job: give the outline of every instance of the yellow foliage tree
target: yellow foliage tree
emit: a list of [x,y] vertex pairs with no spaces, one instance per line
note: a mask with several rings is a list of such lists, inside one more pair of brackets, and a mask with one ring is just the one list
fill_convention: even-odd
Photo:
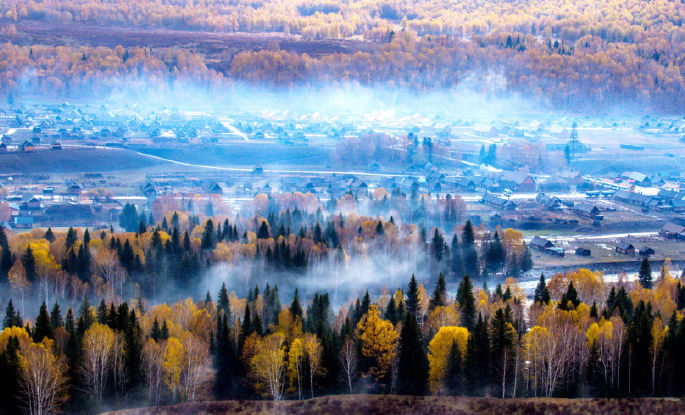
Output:
[[390,321],[382,320],[377,305],[371,305],[368,312],[362,318],[357,325],[355,333],[362,345],[361,349],[362,355],[371,361],[372,363],[368,374],[374,377],[379,382],[383,380],[387,374],[396,351],[395,350],[398,338],[398,335]]
[[446,375],[449,354],[455,341],[463,358],[465,356],[469,333],[467,329],[463,327],[451,326],[442,326],[430,342],[428,347],[429,351],[428,355],[429,365],[429,380],[431,392],[436,393],[443,387],[443,381]]

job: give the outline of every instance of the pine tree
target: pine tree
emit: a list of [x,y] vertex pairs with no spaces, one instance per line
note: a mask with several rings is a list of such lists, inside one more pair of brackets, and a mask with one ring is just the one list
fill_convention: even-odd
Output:
[[450,248],[451,258],[450,256],[451,262],[450,266],[453,276],[457,277],[464,274],[463,266],[462,253],[461,245],[460,245],[456,234],[454,234],[451,243],[451,250]]
[[35,327],[33,331],[33,341],[37,343],[43,340],[44,337],[53,338],[54,336],[54,330],[51,324],[50,319],[45,302],[43,302],[40,308],[39,313],[36,319],[35,323]]
[[652,280],[652,276],[651,265],[647,257],[645,257],[642,261],[639,272],[638,279],[640,283],[643,287],[647,289],[651,289],[653,284]]
[[38,278],[37,271],[35,260],[32,250],[30,246],[28,246],[25,252],[22,256],[22,262],[24,266],[26,274],[26,277],[29,282],[33,282]]
[[490,343],[487,323],[479,313],[477,322],[475,325],[472,333],[468,340],[467,346],[466,365],[465,375],[470,394],[479,394],[486,385],[490,375],[489,367],[490,363]]
[[126,370],[126,374],[127,388],[134,389],[139,386],[142,380],[142,373],[140,369],[143,361],[143,338],[140,327],[137,320],[135,309],[130,314],[126,330],[124,332],[124,362]]
[[447,298],[447,291],[446,287],[445,278],[443,274],[441,273],[431,298],[429,302],[429,311],[433,311],[436,307],[445,306],[446,304]]
[[[562,310],[569,310],[574,309],[580,304],[580,300],[578,297],[577,292],[573,285],[573,282],[571,281],[568,287],[566,292],[562,296],[558,308]],[[571,304],[569,307],[569,302]]]
[[18,414],[22,413],[19,400],[20,395],[21,361],[19,353],[19,342],[16,336],[11,336],[8,340],[5,349],[0,354],[0,372],[3,376],[0,376],[0,413],[10,415]]
[[268,239],[269,237],[269,230],[266,221],[262,221],[257,234],[257,238],[262,239]]
[[398,367],[397,380],[397,393],[407,395],[425,395],[427,392],[429,364],[425,353],[423,349],[422,335],[414,314],[408,313],[403,325],[399,341]]
[[469,219],[464,226],[462,234],[462,244],[463,262],[464,272],[468,275],[474,278],[478,277],[479,275],[478,256],[475,245],[475,237],[471,221]]
[[[513,350],[516,334],[512,326],[508,320],[503,309],[499,308],[492,319],[491,324],[490,338],[491,342],[491,355],[493,367],[493,380],[497,381],[502,380],[499,382],[503,399],[506,395],[506,384],[513,359]],[[498,379],[494,379],[494,374],[497,374]]]
[[291,304],[289,309],[291,314],[293,318],[298,318],[302,319],[303,315],[303,311],[299,301],[298,289],[296,287],[292,303]]
[[542,304],[544,305],[548,304],[551,299],[550,294],[547,288],[545,279],[544,274],[541,274],[539,281],[534,294],[534,303],[538,304]]
[[225,283],[222,283],[222,286],[219,292],[218,296],[218,300],[217,309],[223,311],[225,317],[228,321],[232,321],[232,318],[228,293]]
[[5,316],[3,322],[3,328],[13,327],[14,326],[19,327],[23,327],[23,322],[19,312],[15,310],[13,304],[12,299],[10,299],[6,308],[5,312]]
[[410,280],[407,293],[406,308],[407,313],[417,315],[418,311],[419,302],[418,293],[418,284],[416,279],[413,274]]
[[160,337],[160,330],[159,323],[156,317],[155,316],[152,326],[150,334],[150,336],[155,342],[159,341]]
[[462,367],[462,354],[456,341],[453,341],[450,350],[447,361],[446,375],[445,380],[445,385],[450,395],[457,395],[461,389]]
[[475,304],[475,298],[473,294],[473,290],[469,276],[467,274],[462,280],[458,288],[456,301],[458,302],[461,315],[461,325],[466,328],[471,332],[474,326],[475,322],[476,307]]
[[44,236],[44,240],[45,239],[50,242],[53,242],[55,239],[54,233],[52,231],[50,227],[49,227]]
[[384,316],[384,319],[391,321],[394,325],[396,325],[398,320],[397,317],[398,315],[395,301],[394,296],[390,296],[390,299],[386,308]]
[[50,318],[50,322],[53,329],[55,329],[64,325],[60,308],[59,304],[56,301],[55,303],[52,310],[51,311]]

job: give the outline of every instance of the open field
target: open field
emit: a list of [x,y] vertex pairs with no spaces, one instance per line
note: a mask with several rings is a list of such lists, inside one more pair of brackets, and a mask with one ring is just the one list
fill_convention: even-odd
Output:
[[13,152],[0,154],[0,172],[7,174],[44,174],[102,172],[109,171],[140,169],[154,167],[161,168],[167,163],[140,155],[130,151],[119,149],[78,148],[78,149],[51,150],[37,151],[28,153],[20,152]]
[[386,396],[375,395],[343,395],[322,397],[303,401],[222,401],[191,403],[159,407],[124,410],[110,413],[120,415],[142,415],[153,414],[157,415],[204,414],[345,414],[468,414],[476,415],[507,414],[547,415],[558,414],[572,415],[591,414],[622,414],[627,415],[676,414],[685,412],[685,402],[680,399],[499,399],[477,398]]

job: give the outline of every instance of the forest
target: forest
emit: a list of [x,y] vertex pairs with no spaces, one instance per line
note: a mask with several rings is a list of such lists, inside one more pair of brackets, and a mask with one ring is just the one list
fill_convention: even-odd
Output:
[[[141,77],[155,87],[167,87],[175,81],[192,81],[208,88],[228,86],[238,82],[287,88],[303,84],[312,86],[353,82],[374,86],[411,88],[419,91],[464,86],[488,94],[503,95],[517,94],[554,107],[577,110],[613,108],[619,104],[631,110],[681,113],[685,105],[683,9],[678,1],[641,2],[637,0],[553,2],[510,2],[500,1],[449,3],[440,0],[382,3],[368,1],[324,2],[248,2],[132,1],[99,3],[76,1],[29,2],[13,0],[0,5],[5,21],[0,34],[6,42],[0,47],[2,59],[0,86],[5,94],[42,91],[59,96],[81,96],[95,86],[99,94],[114,88],[137,88]],[[273,33],[310,39],[363,39],[368,47],[347,53],[333,52],[314,57],[306,51],[281,51],[277,38],[267,46],[234,51],[210,58],[208,51],[170,47],[154,47],[145,43],[127,48],[85,45],[26,44],[27,33],[16,31],[15,22],[36,21],[226,32]]]
[[[685,392],[684,361],[679,352],[685,343],[685,287],[680,276],[673,276],[667,260],[654,280],[649,260],[642,261],[637,282],[620,275],[618,282],[606,282],[601,272],[581,269],[540,277],[531,302],[515,278],[534,266],[521,233],[512,229],[488,231],[458,221],[449,204],[436,203],[437,215],[423,217],[431,228],[401,223],[400,215],[386,219],[330,212],[299,194],[279,198],[255,197],[253,217],[222,217],[193,199],[184,203],[168,199],[146,214],[127,204],[119,219],[124,232],[70,228],[66,232],[37,229],[19,234],[0,227],[0,269],[4,306],[3,330],[0,334],[0,366],[7,375],[0,379],[0,407],[3,413],[48,413],[60,409],[74,412],[216,399],[299,399],[332,394],[360,393],[420,395],[516,397],[597,397],[678,396]],[[383,288],[346,293],[342,300],[329,289],[310,289],[303,280],[290,295],[282,295],[286,286],[256,278],[248,287],[222,282],[218,289],[198,293],[192,287],[207,287],[199,277],[220,262],[242,273],[303,275],[318,266],[344,268],[355,258],[387,257],[388,265],[407,255],[416,256],[415,268],[394,284],[382,272],[375,276]],[[161,286],[177,286],[180,291],[161,293]]]

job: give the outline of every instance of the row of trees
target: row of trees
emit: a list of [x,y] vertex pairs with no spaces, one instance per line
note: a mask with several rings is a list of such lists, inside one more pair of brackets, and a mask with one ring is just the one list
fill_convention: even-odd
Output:
[[[623,101],[640,110],[675,112],[684,107],[685,83],[677,42],[678,31],[636,36],[635,41],[615,44],[590,33],[566,43],[550,38],[542,42],[533,34],[499,34],[477,35],[468,40],[455,36],[418,36],[407,31],[395,35],[389,28],[383,35],[392,39],[386,43],[369,45],[367,49],[350,53],[334,52],[320,56],[271,48],[230,53],[230,60],[221,63],[222,72],[209,68],[202,55],[181,48],[107,47],[22,46],[6,43],[0,46],[0,55],[6,63],[0,77],[0,88],[9,93],[22,81],[22,87],[53,94],[65,94],[106,93],[115,88],[156,88],[166,90],[188,79],[207,87],[226,86],[237,80],[260,84],[287,86],[302,84],[313,85],[354,81],[369,85],[392,85],[422,90],[452,87],[466,81],[476,90],[503,95],[516,92],[562,108],[583,109],[590,107],[598,109]],[[142,76],[149,78],[147,83],[132,82]]]
[[[93,295],[111,300],[133,297],[157,298],[161,293],[177,295],[173,290],[192,290],[203,274],[219,264],[241,270],[246,283],[268,272],[278,281],[283,272],[297,271],[307,273],[330,266],[340,270],[359,265],[356,261],[382,263],[385,268],[408,260],[428,266],[419,275],[422,280],[443,272],[451,282],[463,274],[486,278],[498,275],[516,276],[531,269],[532,261],[521,233],[510,229],[489,232],[473,227],[469,221],[462,227],[455,226],[455,199],[448,196],[444,199],[409,199],[417,212],[428,207],[431,213],[424,216],[455,229],[449,245],[442,229],[437,227],[428,230],[422,226],[396,222],[392,215],[388,219],[339,213],[325,217],[322,208],[310,213],[298,209],[278,211],[278,203],[273,200],[265,205],[266,217],[257,214],[249,218],[202,219],[176,211],[168,212],[157,225],[149,223],[155,219],[137,211],[133,204],[125,206],[119,223],[130,231],[119,233],[111,229],[98,232],[71,228],[66,232],[36,229],[31,232],[15,234],[0,227],[0,283],[8,283],[24,310],[24,297],[33,292],[31,298],[53,302],[58,299],[75,305],[85,295]],[[404,197],[395,195],[390,199],[374,192],[374,199],[382,204],[387,202],[389,212]]]
[[455,298],[448,294],[444,276],[440,276],[430,296],[413,276],[404,290],[385,291],[373,299],[368,293],[349,301],[334,314],[328,293],[317,293],[303,306],[296,290],[290,304],[281,305],[278,287],[255,288],[242,300],[223,285],[214,300],[209,292],[199,303],[189,298],[171,305],[164,303],[147,307],[143,300],[107,304],[103,299],[96,308],[85,297],[77,311],[69,307],[64,318],[59,302],[50,311],[44,302],[34,320],[24,319],[11,300],[7,303],[0,340],[0,368],[4,369],[0,394],[0,404],[7,414],[24,407],[32,414],[47,413],[64,406],[76,410],[95,410],[103,406],[127,405],[144,399],[153,404],[231,397],[302,398],[330,393],[357,392],[517,397],[526,396],[610,396],[681,395],[685,392],[684,361],[680,353],[685,340],[685,284],[672,276],[666,263],[659,277],[650,290],[638,282],[605,284],[601,274],[583,269],[553,276],[548,283],[542,275],[531,303],[513,277],[492,291],[473,287],[468,275],[461,280]]
[[[448,7],[438,0],[417,3],[409,1],[389,2],[350,1],[343,2],[319,1],[315,2],[271,0],[261,3],[258,8],[248,0],[231,1],[223,0],[200,6],[192,1],[159,2],[126,0],[112,4],[86,3],[74,0],[43,3],[28,3],[17,0],[3,2],[0,12],[6,18],[12,20],[32,19],[53,22],[80,22],[113,25],[131,25],[232,32],[272,32],[299,33],[304,37],[313,39],[346,37],[354,34],[382,40],[379,35],[390,28],[414,30],[424,35],[438,35],[451,34],[461,36],[489,33],[509,33],[555,35],[562,39],[573,41],[587,34],[594,34],[609,42],[634,42],[647,34],[669,34],[678,29],[682,13],[673,2],[661,2],[646,10],[638,0],[623,0],[598,4],[588,0],[569,2],[562,4],[548,0],[533,4],[515,5],[497,0],[453,4]],[[626,10],[622,14],[615,10]]]

